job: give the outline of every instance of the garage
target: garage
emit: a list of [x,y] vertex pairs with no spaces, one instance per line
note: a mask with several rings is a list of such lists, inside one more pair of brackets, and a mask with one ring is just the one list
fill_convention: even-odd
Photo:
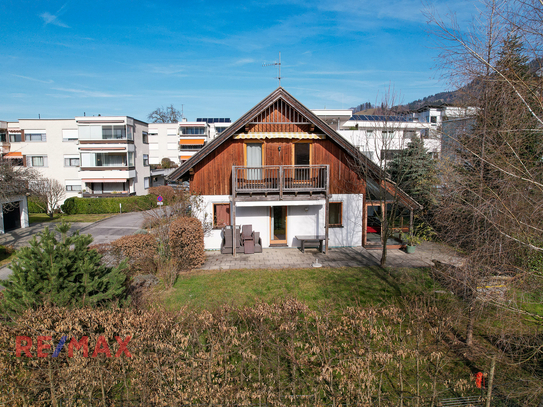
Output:
[[21,228],[21,213],[20,202],[17,201],[2,205],[3,225],[4,232],[8,232],[16,229]]

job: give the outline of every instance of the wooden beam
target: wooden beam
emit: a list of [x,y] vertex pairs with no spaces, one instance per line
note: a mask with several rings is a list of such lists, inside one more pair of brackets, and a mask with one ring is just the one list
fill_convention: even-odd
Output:
[[237,253],[236,246],[236,215],[235,206],[236,200],[235,185],[237,182],[237,173],[234,166],[232,173],[232,188],[231,213],[232,236],[232,243],[233,257],[236,257],[236,251]]
[[326,194],[325,215],[325,254],[328,254],[329,240],[329,186],[330,170],[330,166],[326,164]]
[[410,221],[409,230],[410,236],[413,236],[414,230],[414,218],[413,209],[410,209]]

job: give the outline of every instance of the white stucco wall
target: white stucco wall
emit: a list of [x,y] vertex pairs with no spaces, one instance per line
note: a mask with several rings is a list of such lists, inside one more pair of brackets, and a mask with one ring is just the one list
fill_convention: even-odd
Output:
[[[287,246],[292,247],[300,247],[300,243],[294,236],[299,235],[325,235],[325,205],[324,200],[316,201],[305,200],[289,201],[270,201],[238,202],[236,208],[236,225],[252,225],[252,230],[260,232],[263,248],[269,247],[271,238],[270,221],[270,206],[287,206]],[[356,246],[361,246],[362,240],[362,222],[363,200],[362,195],[352,194],[339,194],[330,196],[330,202],[342,202],[342,227],[334,227],[329,229],[329,247]],[[230,203],[230,196],[226,195],[216,196],[202,196],[207,219],[213,219],[213,203]],[[209,250],[216,250],[220,249],[222,238],[220,229],[212,229],[205,238],[205,248]]]

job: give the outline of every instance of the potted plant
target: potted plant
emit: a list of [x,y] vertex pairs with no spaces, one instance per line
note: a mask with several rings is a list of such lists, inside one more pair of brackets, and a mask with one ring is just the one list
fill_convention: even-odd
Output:
[[403,235],[402,233],[402,241],[406,243],[406,253],[411,254],[415,252],[415,247],[421,243],[422,239],[418,236],[414,234],[408,234],[404,233]]
[[406,243],[406,249],[407,253],[411,254],[415,252],[415,247],[425,241],[433,240],[432,239],[436,234],[432,228],[432,227],[423,222],[418,224],[415,228],[414,232],[409,234],[405,233],[402,234],[402,241]]

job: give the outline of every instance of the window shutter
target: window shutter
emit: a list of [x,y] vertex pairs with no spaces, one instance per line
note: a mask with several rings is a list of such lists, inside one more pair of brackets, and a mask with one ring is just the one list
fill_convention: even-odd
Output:
[[48,158],[47,156],[43,156],[43,165],[44,167],[48,167]]

